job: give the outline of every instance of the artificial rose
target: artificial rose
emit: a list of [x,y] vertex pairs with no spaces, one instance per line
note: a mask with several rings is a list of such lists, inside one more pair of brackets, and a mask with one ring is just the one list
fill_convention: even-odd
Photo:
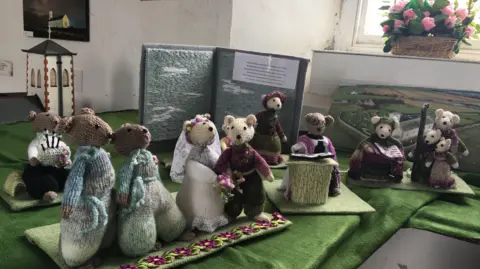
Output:
[[421,23],[423,26],[425,31],[429,31],[436,26],[435,23],[435,19],[431,17],[426,17],[422,19]]
[[460,20],[462,21],[469,15],[467,10],[464,8],[458,8],[455,12],[455,13]]
[[402,27],[404,27],[404,22],[400,20],[395,20],[394,23],[394,29],[398,29]]
[[465,33],[467,38],[471,37],[474,32],[473,28],[469,27],[468,26],[465,30]]
[[383,28],[383,32],[385,33],[389,31],[390,29],[391,28],[387,25],[384,25]]
[[448,29],[452,29],[455,25],[457,18],[453,16],[452,16],[450,17],[449,17],[444,21],[445,25]]
[[429,17],[430,16],[430,12],[429,11],[425,11],[424,14],[425,17]]
[[416,16],[415,11],[414,13],[413,9],[407,9],[409,10],[404,11],[403,16],[406,21],[411,20],[409,19],[414,19]]
[[454,7],[448,6],[446,7],[441,9],[442,14],[449,16],[455,13],[454,9],[452,8]]
[[391,12],[396,11],[400,11],[404,9],[404,8],[408,3],[409,2],[405,1],[402,0],[397,3],[393,4],[389,10]]

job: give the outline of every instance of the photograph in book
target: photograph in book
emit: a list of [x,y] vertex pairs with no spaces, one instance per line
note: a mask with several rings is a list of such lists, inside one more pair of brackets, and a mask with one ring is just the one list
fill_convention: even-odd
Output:
[[357,85],[355,86],[342,86],[337,89],[334,96],[334,100],[329,112],[335,119],[335,124],[326,130],[326,134],[332,141],[338,149],[353,151],[360,141],[368,137],[374,129],[369,119],[374,115],[394,117],[400,122],[400,127],[393,132],[393,136],[402,142],[407,153],[413,148],[417,138],[421,108],[424,103],[429,103],[430,107],[427,114],[425,130],[433,128],[435,117],[435,110],[441,108],[446,111],[450,111],[460,117],[460,123],[455,126],[459,138],[464,142],[469,152],[469,156],[459,156],[459,171],[480,172],[480,149],[477,145],[480,137],[480,92],[422,88],[412,87],[376,86],[366,85]]

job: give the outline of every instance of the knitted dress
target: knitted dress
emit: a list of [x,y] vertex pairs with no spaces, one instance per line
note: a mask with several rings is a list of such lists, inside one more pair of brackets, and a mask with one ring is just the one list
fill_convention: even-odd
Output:
[[[457,152],[462,153],[466,151],[467,149],[466,145],[464,143],[458,136],[455,129],[444,130],[440,129],[442,133],[442,137],[446,139],[451,139],[451,146],[450,150],[453,154],[457,154]],[[437,129],[436,125],[432,128]]]
[[272,165],[276,165],[284,162],[283,158],[281,155],[281,140],[285,135],[281,127],[276,110],[272,109],[268,109],[259,113],[256,115],[257,121],[257,125],[255,131],[254,137],[250,142],[250,144],[265,160],[268,164]]
[[129,203],[127,207],[119,209],[118,226],[118,242],[121,250],[127,256],[134,257],[146,254],[154,249],[157,238],[155,215],[160,206],[161,198],[160,194],[163,187],[158,171],[158,167],[152,154],[147,149],[139,149],[132,152],[119,170],[117,177],[119,187],[118,191],[118,195],[128,195],[128,199]]
[[60,252],[66,264],[71,267],[76,267],[82,265],[94,256],[100,248],[109,246],[114,238],[114,229],[115,225],[114,220],[115,204],[112,200],[112,188],[114,187],[115,173],[109,157],[105,150],[101,148],[89,146],[81,146],[77,148],[73,163],[65,188],[62,207],[72,207],[72,214],[67,218],[62,218],[60,225]]
[[207,232],[214,232],[217,228],[228,224],[228,220],[224,213],[224,203],[221,196],[221,191],[220,187],[215,185],[217,175],[215,174],[213,170],[219,156],[207,146],[195,146],[191,151],[186,161],[185,168],[185,177],[176,198],[177,204],[187,219],[187,225],[189,229],[194,229]]
[[[365,173],[369,175],[378,175],[385,176],[389,174],[401,179],[403,177],[404,155],[404,151],[403,146],[400,141],[392,137],[384,139],[379,138],[377,134],[373,133],[371,136],[363,141],[357,146],[357,150],[362,151],[362,158],[351,158],[349,165],[349,175]],[[398,149],[398,154],[394,155],[388,155],[381,151],[383,147],[391,147],[395,145]],[[372,154],[363,149],[365,145],[369,145],[373,150]]]
[[445,188],[446,189],[455,187],[455,179],[452,177],[451,166],[452,165],[458,162],[451,152],[442,152],[444,153],[433,152],[427,159],[428,162],[433,162],[429,179],[429,185],[433,187]]

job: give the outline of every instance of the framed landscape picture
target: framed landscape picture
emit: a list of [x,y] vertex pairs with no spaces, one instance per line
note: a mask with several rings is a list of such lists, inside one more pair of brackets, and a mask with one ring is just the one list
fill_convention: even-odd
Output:
[[55,39],[59,39],[88,42],[90,39],[89,6],[89,0],[23,0],[24,28],[24,32],[26,36],[35,37],[50,37],[48,32],[49,26],[51,31],[50,38]]

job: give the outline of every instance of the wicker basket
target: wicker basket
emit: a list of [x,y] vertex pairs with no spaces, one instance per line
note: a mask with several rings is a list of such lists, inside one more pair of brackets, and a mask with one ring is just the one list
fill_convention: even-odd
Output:
[[14,171],[8,175],[4,183],[3,190],[4,192],[13,197],[16,197],[18,193],[23,192],[21,191],[25,190],[25,185],[22,178],[22,173],[18,171]]
[[392,54],[395,55],[411,56],[422,57],[439,58],[450,59],[455,57],[454,48],[458,41],[454,38],[447,37],[417,36],[410,36],[406,37],[400,37],[398,41],[392,44]]
[[304,205],[309,204],[323,204],[327,201],[332,170],[335,161],[331,160],[333,162],[325,161],[327,162],[304,161],[292,161],[288,162],[288,167],[290,182],[291,200],[295,203]]

